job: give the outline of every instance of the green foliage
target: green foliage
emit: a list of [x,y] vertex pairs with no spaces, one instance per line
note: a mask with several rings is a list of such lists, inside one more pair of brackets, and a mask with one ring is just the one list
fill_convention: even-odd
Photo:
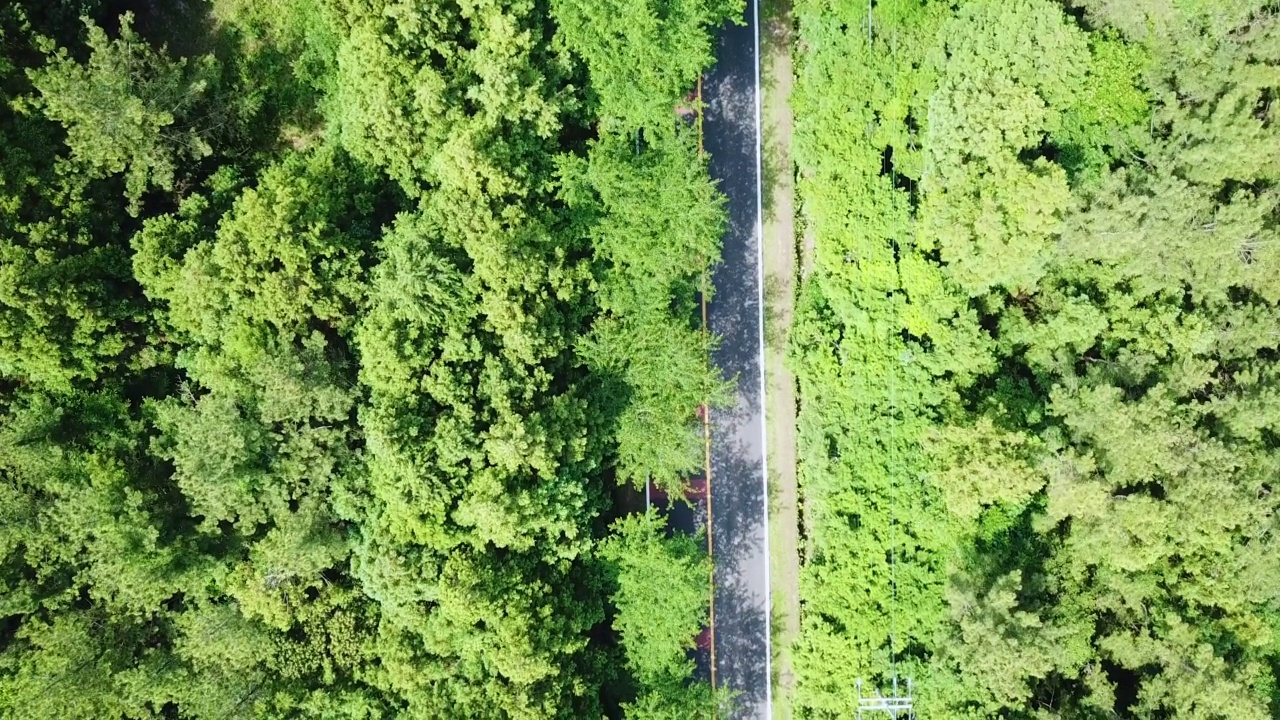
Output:
[[286,108],[298,109],[297,105],[315,102],[317,93],[331,92],[336,71],[337,49],[341,41],[336,22],[334,5],[324,0],[290,0],[268,4],[244,0],[216,0],[210,12],[217,21],[234,27],[248,39],[245,50],[247,67],[255,71],[269,73],[268,77],[285,83],[286,92],[280,103]]
[[919,714],[942,717],[1269,717],[1277,706],[1274,565],[1269,529],[1277,514],[1268,479],[1275,473],[1266,413],[1278,333],[1272,326],[1280,293],[1270,258],[1276,213],[1274,154],[1271,101],[1280,79],[1269,69],[1280,24],[1259,3],[1081,3],[1097,29],[1086,32],[1050,3],[976,1],[946,9],[908,1],[875,5],[874,38],[824,3],[800,5],[801,53],[796,101],[800,190],[816,245],[815,272],[805,283],[792,346],[801,388],[801,478],[809,530],[802,581],[802,635],[797,654],[799,714],[832,718],[847,712],[854,677],[885,685],[893,674],[914,676]]
[[[0,110],[0,495],[0,716],[429,718],[670,717],[723,703],[705,684],[691,683],[684,652],[706,614],[708,565],[691,543],[661,539],[656,519],[623,537],[609,529],[611,484],[652,473],[673,484],[692,466],[695,407],[719,389],[694,311],[702,264],[715,262],[724,221],[721,203],[689,134],[667,133],[638,159],[604,127],[623,112],[600,103],[587,77],[608,74],[576,63],[546,4],[500,1],[426,4],[404,0],[215,1],[114,16],[98,2],[28,3],[0,9],[0,89],[16,102]],[[668,580],[685,583],[653,655],[627,666],[607,624],[610,609],[666,596]],[[660,77],[692,78],[710,59],[709,23],[726,9],[692,2],[679,9],[680,42],[642,50]],[[652,101],[670,108],[683,90],[663,87]],[[624,346],[645,337],[645,357]]]
[[702,538],[679,534],[668,535],[666,519],[653,511],[618,519],[611,526],[611,536],[600,545],[598,553],[606,563],[615,588],[611,601],[617,611],[612,623],[623,647],[626,666],[635,685],[635,699],[622,704],[625,717],[631,720],[657,720],[687,716],[692,710],[717,715],[729,713],[732,699],[724,689],[714,690],[707,680],[693,680],[694,666],[688,651],[694,649],[696,636],[709,623],[709,582],[712,562],[705,552]]
[[179,162],[207,157],[213,151],[206,138],[207,130],[196,125],[194,115],[217,64],[209,55],[192,63],[167,57],[163,49],[158,53],[132,31],[132,14],[121,15],[119,38],[109,39],[102,29],[86,17],[89,63],[79,64],[65,48],[51,49],[45,66],[30,73],[32,83],[39,95],[28,103],[67,129],[66,141],[78,170],[97,177],[124,172],[130,214],[138,215],[142,195],[151,184],[172,191]]
[[920,181],[922,235],[937,242],[949,276],[973,297],[1001,286],[1013,292],[1033,290],[1044,272],[1044,262],[1059,218],[1071,202],[1066,172],[1042,156],[1026,162],[1025,153],[1037,151],[1043,137],[1060,127],[1062,110],[1071,105],[1075,88],[1083,82],[1088,52],[1083,33],[1066,23],[1058,7],[1046,1],[970,3],[938,31],[947,62],[940,69],[939,85],[929,100],[928,126],[923,138],[927,168]]
[[67,390],[77,381],[92,380],[126,365],[139,340],[132,324],[141,320],[142,310],[128,272],[128,257],[117,245],[88,245],[92,240],[88,231],[80,237],[61,234],[70,222],[81,218],[54,217],[39,223],[17,223],[11,234],[0,241],[0,375],[10,378],[25,378],[35,383]]
[[1112,156],[1123,156],[1125,152],[1134,152],[1143,145],[1142,123],[1149,119],[1149,97],[1143,82],[1144,71],[1150,61],[1147,52],[1142,46],[1127,44],[1108,34],[1089,36],[1090,59],[1073,101],[1063,115],[1061,125],[1051,136],[1061,152],[1059,162],[1068,172],[1076,175],[1078,184],[1104,169]]
[[666,538],[666,520],[652,512],[623,518],[614,522],[611,536],[600,548],[600,555],[613,565],[618,587],[614,601],[618,612],[613,624],[626,651],[628,665],[637,680],[644,686],[661,687],[674,679],[682,680],[692,673],[692,664],[685,652],[694,648],[694,639],[707,621],[707,585],[711,567],[698,538],[679,534]]
[[722,394],[724,384],[707,361],[710,343],[699,327],[693,301],[696,292],[706,290],[703,269],[710,258],[717,256],[725,222],[724,212],[702,164],[688,162],[696,151],[693,137],[683,134],[654,143],[637,156],[628,139],[609,135],[594,144],[587,159],[562,167],[566,196],[574,210],[600,218],[589,230],[596,261],[597,300],[602,312],[579,350],[595,373],[618,380],[627,395],[607,398],[616,410],[617,469],[621,478],[639,488],[649,479],[678,494],[685,476],[703,463],[701,431],[693,423],[696,405]]
[[1029,498],[1044,486],[1045,481],[1036,468],[1040,453],[1035,440],[1020,432],[1007,432],[996,428],[990,418],[978,417],[975,426],[948,426],[925,440],[940,468],[931,479],[943,495],[948,511],[963,520],[977,520],[986,505],[1024,506]]
[[[14,113],[7,103],[0,110],[0,140],[6,148],[0,163],[0,376],[67,390],[74,384],[112,373],[131,363],[147,317],[129,271],[127,244],[118,236],[123,213],[98,203],[105,194],[77,174],[67,173],[58,156],[62,146],[55,127],[42,118]],[[22,34],[9,35],[7,13],[0,14],[0,35],[14,51],[13,61],[0,66],[0,88],[6,97],[20,97],[32,90],[19,60],[24,51],[35,54]]]
[[743,0],[677,0],[673,2],[622,0],[553,0],[552,10],[568,47],[585,60],[590,72],[592,89],[598,95],[602,129],[608,131],[643,128],[654,134],[667,133],[672,126],[672,100],[680,98],[692,88],[702,70],[715,62],[709,29],[743,15]]
[[215,234],[207,239],[195,230],[199,215],[207,211],[208,201],[196,196],[186,201],[177,215],[150,219],[135,240],[135,267],[150,297],[167,302],[169,323],[196,344],[219,346],[235,360],[249,361],[253,351],[237,349],[263,342],[252,335],[266,331],[288,338],[303,338],[322,325],[337,331],[347,330],[362,293],[362,254],[376,228],[377,195],[367,172],[347,160],[340,152],[325,148],[311,153],[290,155],[283,163],[266,168],[256,186],[245,190],[218,223]]
[[539,41],[547,31],[548,19],[533,10],[532,3],[489,0],[477,3],[423,5],[409,0],[333,0],[343,39],[337,49],[337,75],[326,105],[330,131],[355,157],[384,169],[412,195],[435,183],[475,200],[521,194],[533,178],[526,165],[547,163],[547,154],[540,157],[561,127],[560,114],[572,111],[578,101],[567,81],[565,62],[553,46]]
[[0,666],[3,677],[0,693],[7,711],[18,710],[38,716],[58,715],[79,720],[115,716],[141,709],[128,703],[116,682],[117,673],[129,666],[129,658],[124,651],[112,647],[111,643],[138,639],[128,637],[130,628],[103,627],[91,618],[69,613],[60,616],[51,623],[35,621],[25,624],[15,640],[24,653],[6,653],[4,664]]
[[629,720],[679,720],[693,715],[718,717],[730,714],[733,706],[730,694],[724,689],[713,689],[707,681],[691,682],[670,682],[645,689],[635,701],[623,704],[624,716]]

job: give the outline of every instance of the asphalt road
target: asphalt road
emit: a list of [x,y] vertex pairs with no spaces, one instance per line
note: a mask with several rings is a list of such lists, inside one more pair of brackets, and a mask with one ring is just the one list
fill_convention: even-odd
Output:
[[759,51],[757,2],[748,2],[745,25],[725,25],[718,34],[717,63],[703,79],[704,147],[710,157],[710,172],[727,198],[729,225],[723,240],[723,262],[712,270],[714,292],[707,309],[709,330],[721,339],[712,359],[728,378],[736,378],[736,392],[732,406],[710,412],[711,528],[714,561],[713,682],[738,692],[736,718],[767,718],[771,715],[768,550],[764,418],[760,155]]

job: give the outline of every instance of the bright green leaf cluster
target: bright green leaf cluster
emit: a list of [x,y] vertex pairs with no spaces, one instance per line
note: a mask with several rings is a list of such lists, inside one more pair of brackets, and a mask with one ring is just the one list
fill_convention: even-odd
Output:
[[866,15],[818,2],[800,4],[800,58],[795,106],[801,199],[816,244],[815,273],[804,282],[791,346],[801,386],[801,480],[808,528],[802,577],[802,633],[796,655],[798,713],[811,718],[847,716],[856,679],[885,688],[894,676],[915,679],[917,713],[929,717],[1272,717],[1280,700],[1276,636],[1280,610],[1272,529],[1279,510],[1270,487],[1276,468],[1270,407],[1280,284],[1273,260],[1277,211],[1273,98],[1280,85],[1274,66],[1280,22],[1261,2],[1081,3],[1086,25],[1051,2],[974,0],[950,6],[902,0],[873,5],[869,41]]
[[[650,151],[636,157],[615,120],[631,111],[609,93],[611,58],[587,53],[548,4],[517,1],[309,0],[156,4],[116,17],[103,2],[21,2],[0,8],[0,89],[15,103],[0,106],[0,630],[0,716],[125,717],[509,718],[673,717],[721,702],[706,683],[693,682],[685,654],[708,610],[707,560],[694,540],[666,540],[655,517],[625,519],[624,488],[653,476],[673,490],[696,465],[696,408],[724,386],[710,369],[696,307],[703,266],[717,261],[724,209],[693,139],[670,111],[711,59],[709,27],[733,7],[697,0],[672,11],[673,33],[635,49],[656,62]],[[651,629],[642,614],[675,583],[680,599]]]

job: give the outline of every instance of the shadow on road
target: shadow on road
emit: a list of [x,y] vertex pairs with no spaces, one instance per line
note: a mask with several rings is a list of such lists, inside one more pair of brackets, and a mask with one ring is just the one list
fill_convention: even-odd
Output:
[[764,486],[759,480],[759,466],[742,444],[734,444],[714,458],[713,513],[715,576],[715,642],[718,685],[732,688],[740,693],[737,703],[739,717],[759,717],[764,708],[769,680],[768,659],[769,655],[767,614],[769,609],[764,549]]
[[711,272],[713,292],[708,308],[709,331],[720,340],[711,354],[714,365],[736,384],[729,406],[712,410],[710,417],[712,532],[715,590],[715,684],[738,693],[734,718],[767,718],[769,690],[768,574],[763,412],[759,184],[755,27],[727,24],[719,33],[716,66],[703,78],[704,148],[709,154],[709,170],[727,200],[728,220],[720,263]]

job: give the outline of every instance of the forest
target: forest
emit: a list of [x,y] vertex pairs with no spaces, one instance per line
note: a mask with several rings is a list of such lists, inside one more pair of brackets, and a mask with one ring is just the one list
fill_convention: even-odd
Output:
[[698,538],[668,535],[663,518],[627,507],[627,490],[652,482],[675,490],[702,461],[697,407],[726,383],[707,364],[708,346],[695,309],[705,264],[715,262],[726,217],[693,131],[672,112],[712,60],[712,29],[743,10],[740,0],[184,0],[13,0],[0,6],[0,647],[0,717],[102,720],[112,718],[680,718],[721,708],[726,698],[695,677],[688,653],[707,618],[709,560]]
[[797,718],[847,718],[861,694],[911,680],[917,718],[1184,718],[1252,720],[1280,717],[1280,413],[1280,6],[1260,0],[795,0],[795,149],[800,232],[814,244],[813,271],[802,281],[789,351],[799,383],[799,480],[802,493],[801,631],[794,652]]
[[[675,534],[634,500],[649,481],[674,493],[704,463],[698,406],[727,395],[697,311],[728,220],[694,125],[679,119],[702,72],[714,64],[715,29],[751,10],[734,0],[13,0],[0,6],[0,718],[84,719],[683,718],[730,715],[732,695],[699,677],[689,654],[708,618],[710,562],[701,538]],[[792,0],[798,244],[812,244],[812,270],[802,277],[788,347],[799,395],[800,635],[789,650],[796,688],[783,717],[849,718],[862,695],[910,682],[917,718],[1263,720],[1280,713],[1280,267],[1280,5],[1264,0]]]

